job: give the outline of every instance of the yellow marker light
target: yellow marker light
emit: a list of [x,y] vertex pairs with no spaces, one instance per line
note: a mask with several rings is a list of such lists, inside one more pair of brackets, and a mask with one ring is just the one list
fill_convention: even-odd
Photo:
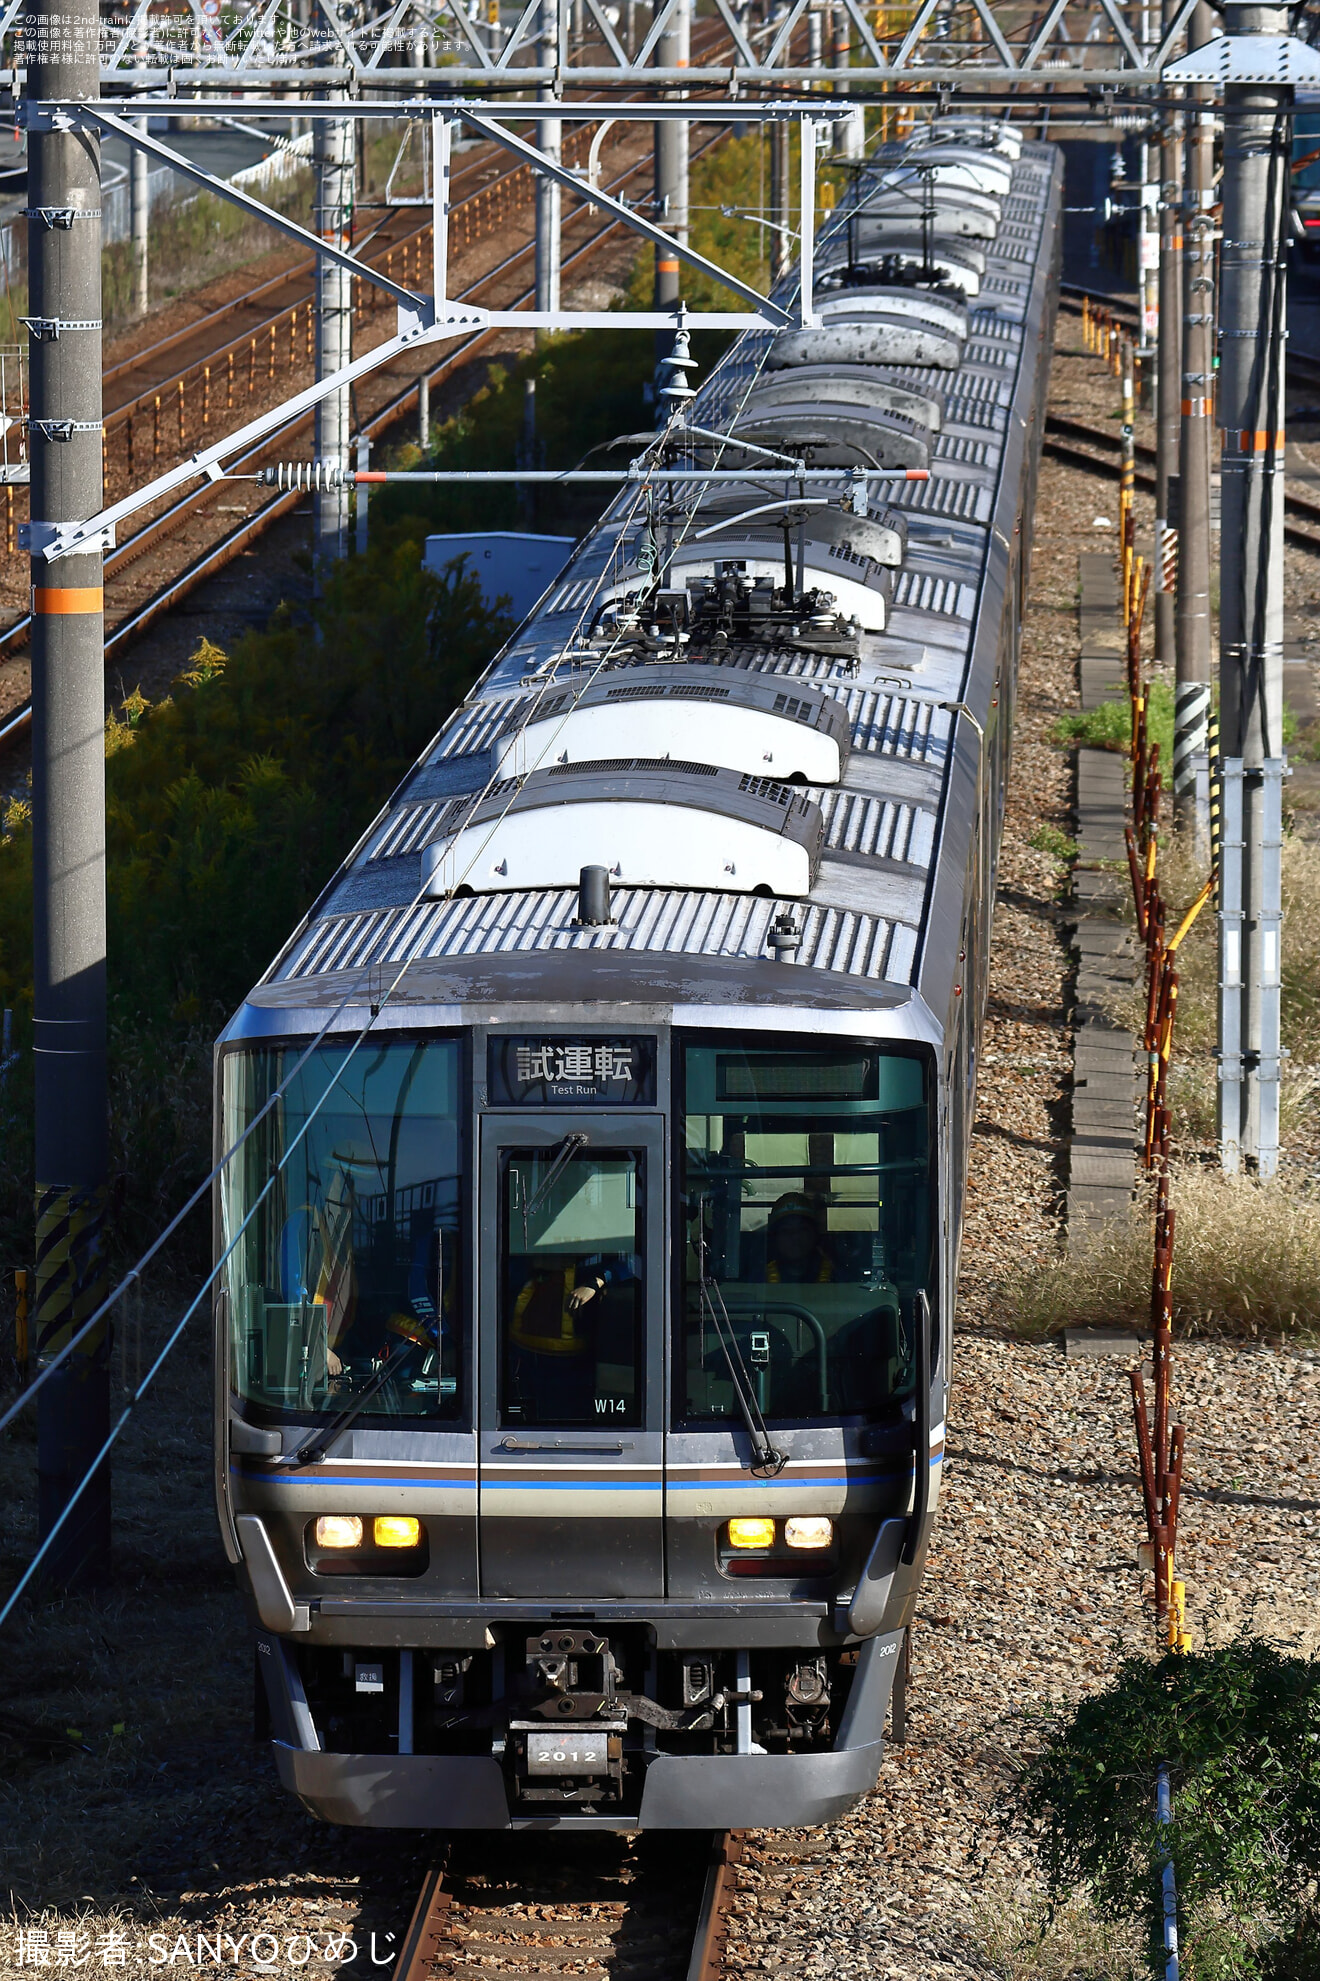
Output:
[[373,1534],[375,1545],[380,1548],[405,1549],[417,1546],[421,1536],[420,1521],[414,1516],[376,1516],[373,1525]]
[[363,1539],[363,1522],[358,1516],[318,1516],[315,1525],[315,1542],[318,1547],[330,1549],[348,1549],[361,1546]]
[[775,1521],[768,1518],[734,1518],[729,1520],[727,1529],[729,1544],[736,1549],[763,1549],[773,1546],[775,1539]]
[[785,1521],[784,1540],[789,1547],[799,1549],[822,1549],[831,1546],[833,1538],[833,1521],[827,1516],[794,1516]]

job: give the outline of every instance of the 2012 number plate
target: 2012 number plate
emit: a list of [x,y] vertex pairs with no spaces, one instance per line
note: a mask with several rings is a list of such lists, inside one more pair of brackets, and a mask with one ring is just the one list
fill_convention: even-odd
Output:
[[593,1775],[608,1773],[608,1734],[604,1731],[558,1729],[552,1732],[533,1731],[527,1734],[527,1768],[529,1776]]

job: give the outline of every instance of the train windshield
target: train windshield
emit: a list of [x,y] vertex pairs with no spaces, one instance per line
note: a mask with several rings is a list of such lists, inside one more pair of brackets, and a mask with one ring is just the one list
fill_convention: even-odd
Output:
[[511,1150],[505,1155],[502,1195],[504,1279],[501,1302],[500,1424],[505,1427],[540,1426],[613,1428],[642,1422],[643,1202],[644,1150],[593,1151],[582,1146],[586,1137],[569,1136],[558,1149]]
[[223,1245],[234,1248],[226,1264],[234,1386],[245,1400],[279,1413],[444,1418],[459,1415],[462,1289],[460,1092],[461,1050],[457,1040],[433,1040],[318,1047],[296,1073],[299,1046],[233,1053],[224,1061],[225,1141],[230,1146],[287,1077],[290,1084],[229,1164],[222,1189]]
[[765,1419],[797,1421],[886,1412],[911,1393],[915,1381],[914,1306],[918,1292],[933,1297],[930,1130],[923,1063],[865,1046],[780,1051],[689,1047],[685,1056],[682,1351],[687,1417],[736,1419],[738,1385],[750,1387]]

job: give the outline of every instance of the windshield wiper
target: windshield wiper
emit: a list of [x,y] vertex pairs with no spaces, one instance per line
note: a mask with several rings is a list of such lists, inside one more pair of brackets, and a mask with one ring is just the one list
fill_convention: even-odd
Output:
[[753,1460],[751,1471],[758,1476],[777,1476],[787,1463],[787,1454],[773,1446],[718,1284],[709,1277],[706,1267],[707,1243],[699,1221],[698,1237],[699,1297],[711,1323],[724,1356],[740,1411],[752,1442]]
[[369,1402],[384,1386],[420,1344],[410,1340],[398,1357],[385,1361],[367,1386],[342,1410],[328,1426],[313,1435],[293,1452],[278,1462],[285,1466],[302,1467],[317,1462],[326,1455],[330,1447],[353,1422]]
[[546,1199],[553,1185],[567,1164],[579,1149],[586,1146],[589,1139],[585,1132],[574,1132],[567,1135],[559,1146],[539,1187],[532,1196],[525,1198],[521,1208],[525,1249],[529,1243],[529,1226],[531,1217]]

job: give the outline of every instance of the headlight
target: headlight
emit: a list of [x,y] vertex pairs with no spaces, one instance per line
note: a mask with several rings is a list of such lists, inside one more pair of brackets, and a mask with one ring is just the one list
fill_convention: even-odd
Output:
[[373,1523],[373,1536],[376,1547],[392,1549],[405,1549],[417,1546],[421,1536],[420,1521],[414,1516],[376,1516]]
[[736,1549],[763,1549],[773,1546],[775,1539],[775,1521],[769,1518],[735,1518],[729,1520],[727,1529],[729,1544]]
[[315,1523],[315,1542],[318,1547],[330,1549],[349,1549],[361,1546],[363,1539],[363,1522],[358,1516],[318,1516]]
[[832,1545],[833,1533],[832,1518],[821,1516],[794,1516],[785,1521],[784,1540],[789,1547],[799,1549],[824,1549]]

